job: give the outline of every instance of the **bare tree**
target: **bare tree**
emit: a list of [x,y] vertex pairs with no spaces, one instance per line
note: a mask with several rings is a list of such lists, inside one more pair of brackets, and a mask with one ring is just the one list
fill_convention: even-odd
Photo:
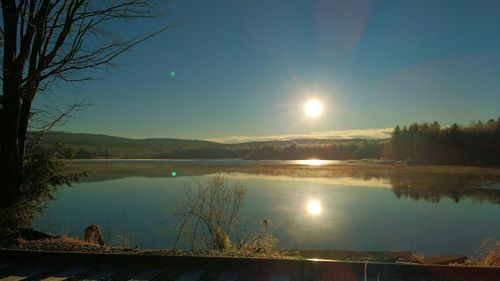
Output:
[[1,0],[2,22],[0,29],[0,47],[3,51],[2,62],[3,66],[1,74],[2,92],[0,99],[0,193],[0,207],[6,207],[20,195],[28,125],[34,99],[39,91],[56,81],[85,81],[93,78],[90,70],[107,66],[119,55],[147,39],[164,31],[167,27],[148,33],[125,39],[110,30],[110,25],[122,20],[129,20],[156,17],[163,15],[165,1],[145,0],[102,0],[98,1],[84,0]]
[[233,247],[229,236],[236,233],[236,227],[238,223],[238,215],[239,211],[242,206],[246,190],[242,185],[236,184],[230,187],[221,175],[215,175],[205,185],[197,179],[193,179],[192,184],[187,184],[186,189],[187,199],[180,204],[173,215],[182,217],[182,221],[179,228],[175,246],[176,246],[181,238],[191,245],[192,249],[196,248],[200,245],[209,249],[222,250],[226,250]]
[[65,123],[70,119],[74,117],[74,113],[90,105],[90,104],[83,101],[77,101],[63,107],[46,105],[45,108],[39,109],[32,109],[29,125],[30,134],[31,138],[27,137],[26,147],[33,149],[40,145],[40,143],[45,135],[55,127],[66,124]]
[[[277,248],[278,240],[269,232],[270,219],[261,220],[262,227],[261,231],[249,231],[239,215],[240,210],[243,205],[246,192],[245,186],[236,183],[230,186],[223,176],[219,174],[209,178],[205,184],[197,178],[185,184],[185,199],[178,202],[172,213],[175,220],[180,219],[174,246],[187,246],[194,250],[206,249],[211,250],[226,250],[256,252],[263,254],[269,254],[278,253]],[[282,255],[284,252],[279,251]]]

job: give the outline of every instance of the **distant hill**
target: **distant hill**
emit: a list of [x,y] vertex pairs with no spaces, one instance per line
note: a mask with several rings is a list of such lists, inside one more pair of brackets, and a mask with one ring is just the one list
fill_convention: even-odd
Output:
[[[255,158],[256,152],[271,148],[275,150],[294,148],[299,150],[305,148],[315,148],[316,151],[334,146],[350,147],[351,151],[360,145],[373,144],[381,142],[376,140],[348,139],[302,139],[279,141],[260,141],[231,144],[220,143],[202,140],[193,140],[169,138],[157,138],[135,139],[96,134],[57,132],[49,132],[42,138],[41,145],[45,147],[60,145],[73,149],[76,153],[76,158],[169,158],[178,159],[197,158],[210,159],[233,158]],[[317,158],[331,159],[330,157],[318,152]],[[29,137],[33,139],[37,137],[39,133],[31,132]],[[259,153],[258,159],[266,158],[263,154]],[[274,156],[268,159],[275,159]]]
[[[137,139],[118,137],[99,134],[76,133],[56,132],[48,132],[43,138],[43,143],[48,145],[61,144],[76,146],[84,145],[85,146],[101,146],[144,147],[175,147],[179,148],[184,147],[199,147],[213,145],[217,145],[217,143],[203,140],[190,140],[170,138],[155,138]],[[35,131],[32,135],[38,135]]]

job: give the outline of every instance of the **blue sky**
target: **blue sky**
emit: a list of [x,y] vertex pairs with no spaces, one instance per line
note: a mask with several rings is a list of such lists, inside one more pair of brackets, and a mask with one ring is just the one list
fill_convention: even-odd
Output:
[[[61,85],[52,89],[49,98],[39,97],[36,104],[56,103],[61,105],[83,99],[93,104],[59,129],[74,132],[97,133],[136,138],[165,137],[224,140],[228,137],[246,140],[285,136],[330,135],[335,136],[352,135],[351,130],[377,135],[377,130],[415,122],[438,121],[445,125],[453,122],[468,123],[473,120],[497,118],[500,113],[500,1],[298,1],[208,1],[178,0],[170,3],[170,16],[160,21],[145,21],[132,28],[118,27],[117,32],[127,35],[171,24],[175,27],[138,47],[118,59],[119,67],[95,74],[102,79],[73,86]],[[322,100],[325,110],[319,118],[312,120],[305,119],[302,108],[304,103],[312,97]]]

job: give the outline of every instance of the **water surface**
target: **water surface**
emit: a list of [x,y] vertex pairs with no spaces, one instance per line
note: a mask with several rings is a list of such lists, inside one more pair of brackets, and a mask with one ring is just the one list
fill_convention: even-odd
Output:
[[[185,199],[184,186],[194,177],[203,182],[216,174],[222,174],[229,182],[243,184],[247,191],[244,204],[240,214],[247,231],[259,230],[263,219],[269,220],[271,233],[279,240],[279,247],[297,249],[384,250],[408,250],[428,256],[457,253],[472,255],[485,237],[500,239],[500,191],[496,188],[500,180],[497,172],[464,169],[437,171],[366,165],[348,165],[344,162],[298,161],[236,161],[232,160],[212,161],[121,160],[117,161],[75,161],[72,166],[93,170],[91,176],[73,187],[61,189],[40,218],[35,222],[35,226],[57,232],[80,236],[84,227],[94,223],[100,225],[106,237],[116,244],[125,236],[134,245],[146,248],[171,247],[176,236],[177,219],[168,215],[175,204]],[[315,207],[311,212],[311,201]]]

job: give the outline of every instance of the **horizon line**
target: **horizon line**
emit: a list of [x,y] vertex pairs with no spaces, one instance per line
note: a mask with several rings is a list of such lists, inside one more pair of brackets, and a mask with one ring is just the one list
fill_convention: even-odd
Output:
[[393,128],[382,128],[378,129],[365,129],[321,131],[302,134],[289,134],[267,135],[255,136],[239,135],[223,137],[210,138],[202,139],[205,140],[220,143],[232,144],[249,142],[262,141],[287,141],[299,139],[384,139],[389,138]]
[[[62,131],[49,131],[48,134],[53,133],[89,134],[94,135],[99,135],[112,137],[133,139],[137,140],[154,139],[167,139],[190,140],[208,141],[213,142],[227,144],[234,144],[250,142],[269,141],[287,141],[303,139],[316,139],[320,140],[337,139],[385,139],[389,138],[393,128],[381,128],[377,129],[366,129],[322,131],[299,134],[287,134],[265,135],[256,136],[240,135],[236,135],[224,137],[202,138],[154,137],[145,137],[141,138],[122,136],[113,135],[102,133],[75,132],[60,130]],[[35,133],[38,131],[31,131],[31,133]]]

